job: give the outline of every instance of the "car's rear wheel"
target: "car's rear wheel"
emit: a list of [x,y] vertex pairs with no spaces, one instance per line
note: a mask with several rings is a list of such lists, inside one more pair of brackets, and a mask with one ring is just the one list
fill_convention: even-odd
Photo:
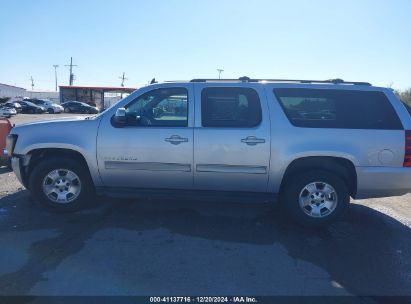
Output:
[[300,224],[312,226],[318,226],[330,224],[336,220],[342,215],[349,205],[350,197],[348,187],[345,181],[338,176],[328,171],[316,170],[300,173],[294,175],[289,178],[282,194],[282,199],[288,214],[293,220]]
[[54,110],[51,108],[50,108],[46,111],[50,114],[54,114]]
[[93,191],[93,185],[88,171],[81,162],[75,161],[71,159],[58,157],[40,162],[33,170],[29,182],[29,187],[36,199],[45,207],[54,211],[62,212],[75,211],[80,209],[85,206],[92,197]]

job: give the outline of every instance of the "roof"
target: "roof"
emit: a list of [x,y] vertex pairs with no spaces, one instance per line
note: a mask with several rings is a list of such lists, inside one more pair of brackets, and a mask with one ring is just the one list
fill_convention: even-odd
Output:
[[268,82],[277,83],[290,83],[313,84],[335,84],[354,85],[371,86],[371,84],[367,82],[361,82],[345,81],[339,78],[335,79],[323,80],[311,80],[289,79],[252,79],[248,77],[244,76],[237,79],[194,79],[190,80],[190,82],[243,82],[264,83]]
[[124,87],[109,87],[91,86],[59,86],[60,89],[86,89],[90,90],[109,91],[118,91],[131,92],[136,90],[136,88]]
[[24,88],[15,86],[2,83],[0,83],[0,85],[2,85],[15,88],[22,89],[23,90],[27,90]]

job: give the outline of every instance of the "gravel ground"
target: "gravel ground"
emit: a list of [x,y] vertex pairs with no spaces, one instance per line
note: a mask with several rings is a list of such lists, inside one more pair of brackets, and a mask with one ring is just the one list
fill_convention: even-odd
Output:
[[[0,295],[241,295],[343,295],[366,296],[411,296],[411,194],[400,197],[354,201],[344,219],[326,228],[310,229],[299,227],[287,222],[279,206],[208,202],[144,201],[96,199],[90,208],[74,214],[54,214],[46,212],[38,206],[9,170],[0,168]],[[66,114],[19,115],[11,120],[17,124],[29,120],[66,117]],[[369,298],[366,303],[386,302],[379,298]],[[363,303],[364,298],[354,298]],[[409,300],[398,298],[398,302]]]

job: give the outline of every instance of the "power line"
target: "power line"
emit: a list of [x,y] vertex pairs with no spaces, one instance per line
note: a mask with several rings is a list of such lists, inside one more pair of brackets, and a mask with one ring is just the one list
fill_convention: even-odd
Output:
[[72,69],[74,66],[78,66],[77,65],[73,65],[72,61],[73,63],[73,61],[71,56],[70,63],[69,65],[64,65],[70,67],[69,83],[70,86],[74,85],[73,84],[74,79],[74,75],[72,71]]
[[121,83],[121,87],[124,87],[124,83],[126,79],[127,80],[129,79],[125,77],[125,72],[123,72],[122,76],[118,78],[122,80]]

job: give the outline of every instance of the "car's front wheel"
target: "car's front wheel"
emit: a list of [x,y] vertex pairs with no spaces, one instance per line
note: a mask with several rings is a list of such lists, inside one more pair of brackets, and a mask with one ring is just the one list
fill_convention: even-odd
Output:
[[54,114],[54,109],[50,108],[46,111],[50,114]]
[[65,114],[66,113],[70,113],[70,109],[68,107],[64,109]]
[[29,187],[32,192],[34,197],[45,207],[54,211],[66,212],[78,210],[85,206],[92,197],[93,191],[93,185],[88,171],[80,161],[75,161],[71,159],[58,157],[42,161],[33,170],[29,182]]
[[338,219],[348,207],[350,200],[349,190],[345,181],[337,175],[327,171],[316,170],[293,175],[289,178],[282,194],[282,199],[288,214],[293,220],[300,224],[312,226],[318,226],[330,224]]

